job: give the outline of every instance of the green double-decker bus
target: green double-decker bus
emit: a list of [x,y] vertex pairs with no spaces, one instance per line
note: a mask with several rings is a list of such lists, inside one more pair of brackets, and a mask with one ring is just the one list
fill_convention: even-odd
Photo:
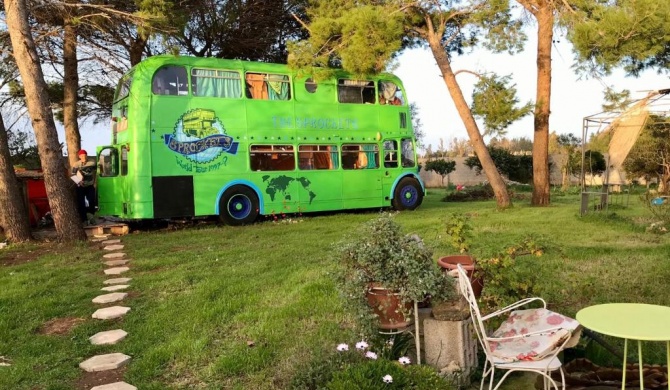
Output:
[[250,223],[260,215],[387,207],[391,206],[399,210],[413,210],[421,204],[425,191],[419,176],[412,125],[402,83],[397,77],[387,74],[362,79],[334,70],[333,76],[323,80],[296,73],[284,65],[221,59],[174,56],[155,56],[142,61],[121,78],[116,91],[113,109],[111,145],[98,148],[98,188],[99,214],[132,220],[207,216],[218,215],[223,222],[232,225]]

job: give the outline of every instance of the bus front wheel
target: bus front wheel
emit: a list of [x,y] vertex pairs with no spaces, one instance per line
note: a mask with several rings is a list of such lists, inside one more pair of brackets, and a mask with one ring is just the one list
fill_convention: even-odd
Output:
[[396,210],[413,210],[419,207],[423,200],[423,191],[421,185],[416,179],[410,178],[403,178],[397,185],[394,193],[394,197],[392,202],[393,206]]
[[244,186],[233,186],[224,192],[220,199],[219,208],[219,217],[222,222],[228,225],[237,226],[251,223],[255,221],[259,213],[259,202],[256,193],[248,187]]

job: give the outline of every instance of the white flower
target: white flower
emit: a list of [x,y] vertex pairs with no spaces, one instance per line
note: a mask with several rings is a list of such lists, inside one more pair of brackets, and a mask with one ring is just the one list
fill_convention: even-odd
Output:
[[361,350],[368,348],[368,344],[364,341],[363,340],[357,343],[356,344],[356,349]]
[[365,357],[370,358],[368,359],[376,360],[377,358],[377,354],[371,351],[367,351],[365,355]]
[[384,383],[392,383],[393,381],[393,379],[391,375],[386,375],[382,378]]
[[337,350],[341,352],[344,351],[348,351],[349,349],[348,345],[344,343],[337,345]]
[[386,344],[390,346],[393,346],[394,344],[394,340],[392,339],[390,339],[386,341]]
[[408,357],[404,356],[398,359],[398,362],[402,365],[407,365],[411,363],[410,359]]

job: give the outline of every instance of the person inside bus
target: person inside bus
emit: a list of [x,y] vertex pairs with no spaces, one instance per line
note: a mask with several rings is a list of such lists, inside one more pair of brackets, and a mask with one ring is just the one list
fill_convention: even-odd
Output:
[[96,167],[95,162],[89,161],[86,150],[82,149],[78,153],[79,162],[75,163],[72,169],[72,174],[78,178],[76,193],[77,197],[77,206],[79,215],[82,222],[87,222],[87,213],[95,214],[97,207],[97,200],[95,190],[95,181]]

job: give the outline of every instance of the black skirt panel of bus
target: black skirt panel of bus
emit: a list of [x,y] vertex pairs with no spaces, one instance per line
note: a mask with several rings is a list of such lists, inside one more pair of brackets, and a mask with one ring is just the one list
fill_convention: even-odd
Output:
[[194,216],[194,201],[193,176],[168,176],[166,177],[152,177],[154,218],[188,217]]

